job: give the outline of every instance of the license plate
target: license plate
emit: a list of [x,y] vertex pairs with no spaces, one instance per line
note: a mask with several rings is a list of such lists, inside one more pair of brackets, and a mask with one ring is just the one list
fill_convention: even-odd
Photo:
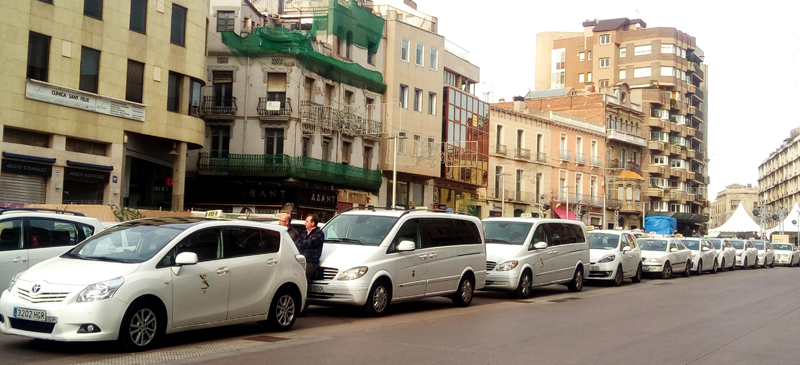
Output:
[[13,315],[16,318],[25,319],[35,321],[51,323],[57,323],[57,317],[47,316],[47,312],[42,310],[35,310],[15,307]]
[[654,268],[652,268],[648,266],[644,266],[642,267],[643,271],[650,271]]
[[309,290],[312,292],[319,293],[323,293],[324,291],[324,286],[320,285],[311,285]]
[[590,268],[591,271],[599,271],[599,266],[597,265],[591,265]]

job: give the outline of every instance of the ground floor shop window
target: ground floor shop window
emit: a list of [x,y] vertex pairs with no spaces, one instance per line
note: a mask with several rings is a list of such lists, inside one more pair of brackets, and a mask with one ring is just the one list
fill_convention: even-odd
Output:
[[65,180],[63,186],[62,204],[103,204],[103,200],[104,184],[100,183],[69,180]]
[[130,169],[128,174],[129,178],[128,190],[124,205],[127,207],[144,209],[167,210],[171,210],[172,192],[172,177],[173,169],[172,167],[133,157],[129,157],[128,162]]

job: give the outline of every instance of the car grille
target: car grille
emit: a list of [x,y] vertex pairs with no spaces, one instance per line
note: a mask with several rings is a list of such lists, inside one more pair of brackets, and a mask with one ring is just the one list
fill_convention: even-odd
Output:
[[55,303],[62,302],[66,298],[69,293],[67,292],[50,292],[32,293],[29,291],[21,288],[17,288],[17,294],[19,298],[32,303]]
[[487,261],[486,264],[486,270],[488,271],[492,271],[496,267],[497,263],[492,261]]
[[52,333],[55,325],[55,323],[50,323],[34,321],[27,320],[14,318],[9,318],[10,324],[13,329],[16,329],[26,331],[42,333]]
[[334,294],[326,293],[308,293],[307,295],[309,299],[330,299],[334,297]]
[[314,277],[315,280],[331,280],[335,278],[338,273],[338,269],[334,268],[323,267],[319,267],[316,272],[315,276]]

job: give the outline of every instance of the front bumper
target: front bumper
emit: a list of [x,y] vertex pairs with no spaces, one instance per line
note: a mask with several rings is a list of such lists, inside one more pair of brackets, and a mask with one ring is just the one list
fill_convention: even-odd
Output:
[[663,262],[658,264],[643,264],[642,269],[643,273],[659,273],[663,272],[664,266]]
[[311,304],[327,306],[345,305],[358,306],[363,306],[366,302],[370,284],[367,278],[362,277],[356,280],[349,281],[327,280],[317,280],[309,282],[308,289],[307,302]]
[[[0,325],[0,332],[40,339],[62,341],[108,341],[117,339],[122,317],[127,309],[128,304],[112,297],[108,299],[96,302],[80,303],[75,302],[76,292],[70,295],[61,302],[51,303],[31,303],[6,290],[0,298],[0,313],[4,320]],[[46,311],[46,315],[57,319],[57,323],[48,323],[24,319],[14,318],[14,307]],[[101,330],[99,332],[89,333],[78,333],[79,327],[90,323]]]
[[511,291],[516,290],[519,282],[520,272],[518,267],[513,270],[507,271],[498,271],[494,270],[488,271],[486,276],[485,285],[482,290],[503,291]]
[[594,263],[590,265],[590,270],[589,275],[585,278],[588,280],[614,280],[619,263],[615,262],[607,262],[603,263]]

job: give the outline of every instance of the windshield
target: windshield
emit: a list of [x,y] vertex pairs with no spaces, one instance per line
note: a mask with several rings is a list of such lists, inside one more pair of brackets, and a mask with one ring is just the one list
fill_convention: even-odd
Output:
[[392,217],[371,215],[343,214],[335,217],[327,223],[322,229],[326,242],[367,245],[372,246],[379,246],[397,221],[398,217]]
[[712,244],[716,249],[720,249],[722,244],[722,240],[720,239],[711,239],[710,241]]
[[772,244],[774,250],[784,250],[793,251],[793,246],[790,244],[785,244],[776,243]]
[[755,247],[760,250],[764,250],[765,248],[765,244],[762,242],[756,242],[758,241],[754,242]]
[[741,240],[730,240],[730,241],[732,245],[735,249],[744,249],[745,243],[745,241]]
[[534,223],[522,222],[494,221],[484,221],[483,223],[486,239],[485,237],[486,243],[497,243],[517,245],[522,245],[525,241]]
[[184,229],[163,225],[157,226],[131,223],[133,224],[122,224],[103,231],[91,237],[61,256],[61,257],[88,260],[109,261],[127,263],[140,263],[149,260],[169,243],[173,239],[181,233]]
[[647,251],[666,251],[668,241],[661,239],[639,239],[638,243],[641,249]]
[[589,232],[588,235],[591,250],[592,249],[600,249],[609,250],[617,248],[619,241],[619,235],[606,233],[597,233]]
[[691,240],[681,240],[681,241],[688,249],[693,250],[698,250],[700,249],[699,245],[699,241]]

